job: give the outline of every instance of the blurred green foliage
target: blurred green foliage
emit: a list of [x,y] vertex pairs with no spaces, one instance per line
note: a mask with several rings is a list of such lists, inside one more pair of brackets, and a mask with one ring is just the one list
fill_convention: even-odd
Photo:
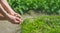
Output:
[[60,16],[41,16],[39,17],[34,18],[36,17],[33,18],[29,18],[25,19],[21,25],[20,24],[21,28],[21,33],[60,33]]
[[28,10],[38,10],[36,11],[40,10],[42,12],[49,14],[60,14],[60,0],[8,0],[9,3],[13,9],[17,12],[22,14],[28,12]]

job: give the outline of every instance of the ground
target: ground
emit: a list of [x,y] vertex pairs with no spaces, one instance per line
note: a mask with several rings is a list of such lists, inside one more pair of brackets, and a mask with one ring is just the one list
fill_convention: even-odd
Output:
[[20,26],[15,24],[9,23],[11,22],[4,20],[3,22],[1,19],[0,24],[0,33],[20,33],[18,31],[20,28]]

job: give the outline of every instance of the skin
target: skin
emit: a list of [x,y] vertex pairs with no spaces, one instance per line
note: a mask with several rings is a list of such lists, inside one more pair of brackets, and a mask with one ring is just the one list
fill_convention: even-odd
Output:
[[1,3],[0,8],[0,14],[1,12],[0,17],[3,17],[1,18],[0,19],[6,19],[10,21],[11,23],[18,24],[21,22],[22,22],[21,16],[17,13],[15,12],[14,11],[9,5],[6,0],[0,0],[0,5]]
[[16,14],[16,12],[13,12],[15,11],[11,8],[6,0],[1,0],[1,4],[2,6],[8,13],[12,15]]
[[6,19],[0,12],[0,20],[6,20]]

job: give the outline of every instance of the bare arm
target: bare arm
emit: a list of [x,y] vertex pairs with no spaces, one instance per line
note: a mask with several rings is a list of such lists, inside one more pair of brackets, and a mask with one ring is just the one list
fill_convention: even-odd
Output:
[[1,2],[1,4],[3,7],[7,12],[12,14],[12,12],[15,13],[13,9],[11,8],[7,2],[7,0],[0,0]]
[[0,4],[0,13],[4,14],[2,15],[6,17],[8,14],[2,7]]
[[[11,23],[18,24],[21,22],[21,19],[18,17],[13,16],[8,14],[2,7],[1,5],[0,9],[0,13],[5,17],[4,20],[6,18],[7,21],[8,19]],[[0,20],[2,18],[1,16]]]

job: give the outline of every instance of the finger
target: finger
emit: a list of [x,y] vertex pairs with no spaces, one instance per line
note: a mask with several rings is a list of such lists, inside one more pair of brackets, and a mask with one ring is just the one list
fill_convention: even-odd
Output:
[[22,18],[18,13],[17,16],[17,17]]
[[15,24],[19,24],[19,21],[14,20],[10,20],[11,23]]
[[15,19],[21,23],[19,24],[21,24],[23,20],[19,18]]
[[14,20],[15,23],[13,24],[19,24],[20,22],[16,20]]
[[21,18],[21,16],[17,13],[16,12],[15,16]]
[[16,20],[21,22],[21,19],[17,17]]

